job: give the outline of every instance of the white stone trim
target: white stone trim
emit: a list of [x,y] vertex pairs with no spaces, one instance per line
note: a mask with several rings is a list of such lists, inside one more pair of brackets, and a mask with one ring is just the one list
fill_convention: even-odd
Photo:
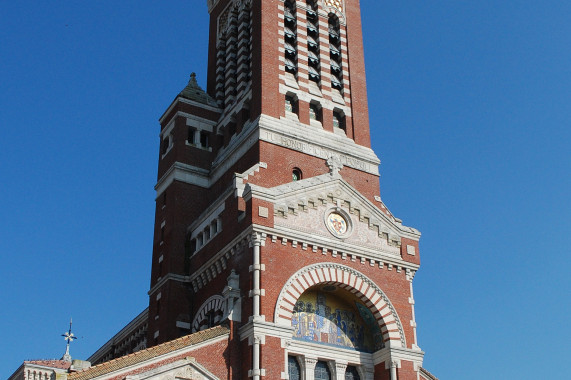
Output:
[[[175,99],[159,119],[159,122],[162,123],[167,115],[169,115],[172,110],[177,102],[185,103],[191,105],[207,110],[219,113],[221,113],[222,109],[191,100],[180,96],[178,96]],[[178,111],[174,116],[179,116]],[[208,119],[203,119],[206,120]]]
[[176,180],[185,183],[194,185],[205,188],[209,188],[210,184],[209,174],[207,170],[197,167],[185,164],[179,162],[175,162],[159,180],[155,186],[157,198]]
[[178,275],[170,273],[165,276],[161,278],[162,279],[156,283],[148,292],[149,296],[153,294],[158,290],[168,281],[188,282],[189,277],[187,276]]
[[285,122],[288,119],[277,119],[262,115],[259,122],[259,139],[270,143],[307,154],[318,158],[327,159],[332,156],[339,156],[344,166],[350,167],[359,170],[375,175],[379,175],[378,167],[380,161],[373,151],[369,148],[356,144],[353,140],[343,136],[339,136],[324,130],[306,124],[304,128],[299,128],[300,124],[294,121]]

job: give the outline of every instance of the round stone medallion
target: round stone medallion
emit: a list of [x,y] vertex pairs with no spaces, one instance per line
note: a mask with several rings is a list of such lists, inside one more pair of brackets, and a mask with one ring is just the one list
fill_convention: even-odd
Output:
[[334,210],[326,214],[325,223],[327,227],[331,234],[338,238],[342,238],[347,237],[350,232],[351,226],[348,216],[344,215],[346,213]]

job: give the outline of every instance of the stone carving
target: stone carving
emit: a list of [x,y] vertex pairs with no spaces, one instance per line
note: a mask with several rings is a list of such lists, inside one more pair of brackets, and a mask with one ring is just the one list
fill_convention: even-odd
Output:
[[330,174],[333,176],[337,176],[338,175],[340,170],[343,168],[343,163],[342,165],[341,160],[338,156],[334,155],[331,155],[327,160],[327,166],[328,166],[330,170]]

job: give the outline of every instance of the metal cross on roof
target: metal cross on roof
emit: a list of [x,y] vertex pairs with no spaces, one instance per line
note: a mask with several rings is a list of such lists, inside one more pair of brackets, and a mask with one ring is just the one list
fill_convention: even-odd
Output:
[[62,335],[66,341],[67,342],[66,347],[66,351],[63,357],[62,356],[62,360],[69,362],[71,362],[71,357],[69,351],[70,343],[74,341],[74,340],[78,338],[72,333],[72,320],[70,317],[70,323],[68,332],[66,332]]

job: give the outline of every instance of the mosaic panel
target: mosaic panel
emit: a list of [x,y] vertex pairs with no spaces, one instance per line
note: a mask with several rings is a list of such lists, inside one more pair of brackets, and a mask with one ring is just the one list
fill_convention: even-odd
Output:
[[366,306],[357,301],[352,302],[337,296],[333,293],[328,293],[310,290],[304,293],[298,300],[295,306],[291,322],[294,331],[293,338],[318,343],[349,348],[359,351],[373,352],[383,348],[383,341],[380,329],[373,315]]

